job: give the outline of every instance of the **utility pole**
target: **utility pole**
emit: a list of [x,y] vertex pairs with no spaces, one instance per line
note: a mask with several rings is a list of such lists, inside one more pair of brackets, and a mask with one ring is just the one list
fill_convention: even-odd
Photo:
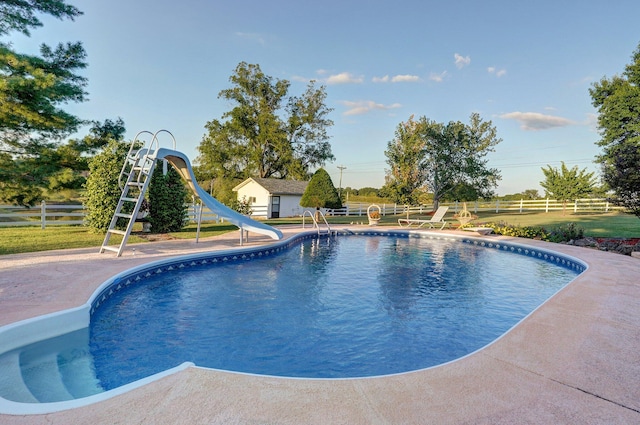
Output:
[[339,199],[342,199],[341,196],[342,175],[343,170],[347,168],[346,166],[340,166],[336,167],[340,170],[339,187]]

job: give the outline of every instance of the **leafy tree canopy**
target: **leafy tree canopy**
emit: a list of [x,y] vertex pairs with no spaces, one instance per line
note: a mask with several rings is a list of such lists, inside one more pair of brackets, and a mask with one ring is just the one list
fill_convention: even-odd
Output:
[[593,172],[589,172],[585,169],[579,170],[577,166],[568,169],[563,161],[560,169],[554,168],[549,165],[542,169],[545,179],[539,183],[545,190],[546,196],[563,201],[563,212],[566,207],[566,202],[586,197],[593,191],[596,184],[596,180]]
[[528,189],[522,192],[513,194],[508,194],[501,197],[501,199],[509,201],[510,200],[535,200],[541,198],[537,189]]
[[425,192],[432,192],[434,208],[437,208],[439,201],[445,197],[460,196],[462,201],[471,200],[480,197],[490,197],[500,178],[499,170],[487,167],[486,155],[502,140],[497,137],[497,132],[490,121],[484,122],[477,113],[470,115],[470,124],[464,124],[460,122],[438,123],[422,117],[415,121],[412,116],[407,122],[398,124],[394,140],[388,143],[386,153],[388,167],[385,186],[381,189],[381,193],[399,203],[414,205]]
[[0,152],[0,201],[21,205],[32,205],[47,195],[51,196],[62,191],[68,191],[72,194],[76,194],[84,185],[89,169],[88,159],[111,140],[122,141],[125,131],[124,123],[120,118],[115,121],[105,120],[104,124],[96,121],[90,129],[90,134],[81,139],[71,139],[65,144],[40,146],[37,155],[14,155]]
[[301,199],[300,204],[302,207],[323,208],[337,209],[342,207],[342,204],[335,187],[328,173],[324,169],[320,168],[313,175]]
[[12,31],[17,31],[29,36],[31,29],[42,26],[42,22],[38,18],[37,14],[47,14],[60,19],[68,18],[73,20],[76,17],[82,15],[82,12],[72,5],[67,5],[64,0],[5,0],[0,3],[0,36],[7,34]]
[[199,147],[198,161],[201,175],[208,178],[217,177],[240,179],[249,177],[307,179],[311,169],[334,159],[326,130],[334,123],[327,117],[331,110],[325,106],[326,94],[324,87],[317,88],[312,80],[302,96],[289,96],[290,81],[273,79],[262,72],[259,66],[241,62],[230,79],[233,87],[220,92],[218,97],[230,102],[235,106],[223,115],[221,120],[214,119],[206,124],[207,131]]
[[614,193],[612,201],[617,204],[623,206],[640,218],[640,44],[632,55],[632,62],[626,66],[622,76],[615,76],[610,79],[603,78],[590,89],[593,104],[599,111],[598,123],[601,134],[601,140],[596,143],[603,149],[603,153],[596,158],[602,168],[603,179],[606,184]]
[[[84,122],[79,118],[66,112],[62,107],[69,102],[81,102],[85,100],[86,79],[76,72],[86,67],[86,54],[80,42],[59,44],[54,48],[42,43],[39,56],[18,53],[12,49],[11,43],[0,41],[0,199],[19,204],[30,204],[39,196],[42,180],[51,169],[52,151],[56,149],[54,142],[75,131]],[[30,36],[30,30],[43,25],[37,16],[44,14],[63,19],[73,19],[82,13],[73,6],[67,5],[64,0],[10,0],[0,2],[0,38],[16,31]]]

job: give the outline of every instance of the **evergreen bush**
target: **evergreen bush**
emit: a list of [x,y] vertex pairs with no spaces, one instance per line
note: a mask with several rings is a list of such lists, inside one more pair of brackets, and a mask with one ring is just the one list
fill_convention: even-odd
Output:
[[178,172],[172,167],[168,167],[166,175],[164,174],[162,161],[159,161],[155,168],[148,188],[149,214],[148,220],[151,224],[151,231],[154,233],[165,233],[177,231],[183,228],[187,220],[187,208],[186,204],[188,192]]
[[328,173],[324,169],[320,168],[313,175],[301,199],[300,204],[302,207],[325,208],[336,209],[342,207],[342,203]]
[[[86,221],[92,232],[105,233],[108,229],[119,200],[122,190],[118,185],[118,180],[122,167],[123,162],[129,148],[129,143],[122,143],[112,140],[107,144],[103,150],[89,161],[89,175],[85,183],[86,197],[84,204],[87,210]],[[117,228],[122,229],[126,228],[127,220],[121,217],[117,224]]]

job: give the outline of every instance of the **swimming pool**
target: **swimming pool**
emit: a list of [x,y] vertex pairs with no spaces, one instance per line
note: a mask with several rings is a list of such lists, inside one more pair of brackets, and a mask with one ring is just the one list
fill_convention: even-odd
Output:
[[[223,264],[237,271],[249,269],[264,261],[265,256],[277,260],[278,267],[288,264],[295,264],[294,269],[306,269],[305,273],[322,275],[324,280],[310,284],[303,279],[296,279],[293,286],[297,286],[298,292],[284,295],[282,283],[269,273],[275,267],[269,267],[257,273],[257,277],[251,277],[246,273],[240,273],[244,278],[230,286],[243,286],[244,292],[234,295],[246,301],[261,298],[261,304],[253,304],[251,310],[246,304],[243,308],[245,312],[267,310],[262,308],[273,298],[283,298],[289,302],[285,305],[291,309],[307,299],[312,300],[318,305],[326,305],[329,298],[342,302],[353,300],[364,301],[359,305],[352,305],[349,301],[344,308],[362,313],[364,308],[371,308],[371,311],[366,310],[366,322],[375,318],[374,306],[379,308],[391,318],[391,322],[383,326],[374,326],[373,335],[384,342],[382,349],[371,349],[380,363],[393,368],[385,370],[364,370],[345,377],[366,376],[401,372],[429,366],[451,360],[482,347],[506,331],[545,299],[550,296],[585,268],[584,264],[574,259],[547,251],[524,247],[513,244],[497,243],[477,239],[430,237],[431,241],[406,237],[413,234],[405,232],[392,232],[370,232],[365,238],[340,237],[336,239],[323,239],[319,242],[310,235],[301,236],[292,241],[265,248],[192,256],[139,268],[115,277],[106,283],[92,299],[90,305],[92,333],[98,330],[92,326],[101,320],[100,315],[104,313],[104,317],[114,319],[107,321],[113,332],[119,325],[113,315],[107,314],[114,305],[126,305],[130,307],[120,309],[131,314],[135,309],[131,307],[135,301],[142,306],[141,312],[151,305],[148,301],[155,297],[153,302],[174,304],[179,307],[173,314],[174,319],[176,315],[191,316],[204,309],[191,307],[186,307],[189,299],[196,302],[196,306],[205,306],[211,303],[193,289],[203,285],[189,286],[189,282],[176,283],[176,270],[190,269],[189,275],[200,273],[211,274],[205,268],[212,264]],[[400,356],[400,360],[416,358],[427,348],[419,343],[425,334],[419,332],[411,336],[411,343],[401,340],[388,339],[389,335],[383,335],[380,328],[391,328],[412,327],[403,318],[415,315],[421,310],[425,309],[425,300],[432,300],[434,294],[438,294],[447,288],[459,292],[476,294],[489,291],[485,284],[487,280],[494,280],[496,270],[514,270],[511,277],[521,280],[523,270],[511,268],[517,259],[536,258],[536,265],[532,274],[537,282],[536,292],[543,288],[543,298],[521,311],[509,311],[508,315],[514,316],[510,320],[499,325],[498,334],[490,337],[491,332],[485,332],[487,328],[486,321],[475,314],[484,308],[483,302],[473,301],[471,305],[464,308],[458,307],[458,313],[462,312],[469,318],[475,317],[480,326],[471,331],[465,331],[463,325],[458,324],[456,330],[444,331],[439,327],[437,332],[428,335],[429,342],[435,342],[438,338],[446,342],[450,340],[450,336],[456,334],[488,334],[471,346],[459,347],[460,341],[453,344],[453,357],[438,358],[429,364],[413,364],[405,365],[395,360],[388,360],[389,351],[385,347],[400,347],[406,356]],[[236,349],[236,354],[242,351],[252,351],[264,341],[263,330],[257,332],[255,326],[261,322],[275,324],[267,320],[268,316],[244,314],[252,320],[243,324],[246,334],[254,333],[258,337],[251,343]],[[320,366],[322,371],[331,371],[328,375],[307,374],[308,371],[280,373],[269,370],[244,370],[226,365],[222,366],[201,364],[202,360],[195,360],[196,364],[209,367],[216,367],[247,372],[292,376],[317,377],[344,377],[346,375],[334,374],[335,367]],[[464,282],[457,274],[447,273],[446,261],[447,255],[443,246],[453,246],[461,248],[452,258],[463,266],[475,279],[474,283]],[[417,258],[429,264],[422,273],[437,277],[436,282],[417,284],[410,279],[417,274],[406,268],[409,258]],[[286,324],[279,328],[281,341],[274,346],[291,346],[295,344],[287,343],[293,338],[289,335],[284,337],[283,332],[288,332],[299,327],[301,315],[294,310],[287,317]],[[551,273],[551,264],[559,266],[558,270],[569,271],[568,277],[560,286],[549,285],[546,279]],[[326,291],[327,285],[337,277],[352,273],[349,285],[342,284],[342,293]],[[317,338],[297,344],[306,348],[297,357],[311,357],[304,354],[309,352],[320,353],[327,348],[317,348]],[[431,321],[439,320],[443,323],[450,321],[451,315],[443,306],[432,311]],[[178,364],[182,361],[191,361],[184,358],[173,358],[173,353],[164,352],[159,356],[173,359],[166,364],[159,364],[158,371]],[[221,292],[228,292],[230,280],[226,277],[218,277],[214,286],[218,297]],[[157,288],[174,283],[183,289],[182,293],[176,292],[174,296],[169,297]],[[323,313],[325,318],[340,322],[348,321],[346,313],[341,314],[333,310],[328,310]],[[91,351],[94,360],[96,373],[99,377],[103,366],[100,359],[100,352],[93,347]],[[501,302],[510,310],[514,310],[511,298],[523,298],[526,287],[512,294],[507,300]],[[173,328],[187,335],[191,325],[189,320],[179,320]],[[371,259],[382,260],[376,267],[367,267],[363,270],[354,269],[354,265],[365,266]],[[327,268],[328,260],[341,257],[337,269],[333,271]],[[101,376],[99,382],[107,388],[119,386],[126,381],[105,384],[108,380]],[[360,248],[348,247],[348,241],[359,239],[363,242]],[[256,295],[254,291],[257,287],[267,287],[266,295]],[[104,358],[117,359],[121,354],[112,351]],[[479,262],[480,257],[488,257],[491,261],[482,267]],[[177,346],[190,345],[184,342],[172,344],[171,350]],[[147,295],[135,294],[137,290],[148,290]],[[333,324],[334,329],[344,330],[345,326]],[[303,258],[311,259],[309,263],[295,262]],[[124,319],[124,323],[130,323],[135,314]],[[354,250],[351,254],[344,256],[339,252]],[[344,339],[348,341],[356,339],[352,334]],[[424,250],[425,242],[431,242],[429,249]],[[355,367],[351,363],[346,369],[353,371]],[[371,286],[377,288],[377,292],[369,292]],[[242,360],[248,364],[256,363],[255,359],[250,361]],[[369,350],[355,349],[356,354]],[[174,335],[170,338],[176,342],[180,340]],[[418,356],[409,353],[414,348]],[[306,238],[308,245],[299,243]],[[221,305],[226,308],[229,303],[225,301]],[[237,355],[227,356],[235,361]],[[502,292],[500,288],[491,290],[495,292]],[[146,370],[142,375],[155,372]],[[159,325],[158,330],[168,327]],[[153,322],[157,319],[159,315],[154,315]],[[145,333],[145,338],[149,337],[151,333]],[[123,344],[109,344],[114,347]],[[224,322],[228,325],[234,320]],[[290,270],[285,275],[292,275]],[[153,363],[158,363],[155,356]],[[258,353],[258,357],[266,355]],[[150,321],[147,314],[146,322]],[[168,280],[162,284],[162,279]],[[390,250],[393,246],[395,253]],[[286,256],[293,255],[293,259]],[[427,322],[423,318],[422,323]],[[146,300],[144,304],[141,300]]]

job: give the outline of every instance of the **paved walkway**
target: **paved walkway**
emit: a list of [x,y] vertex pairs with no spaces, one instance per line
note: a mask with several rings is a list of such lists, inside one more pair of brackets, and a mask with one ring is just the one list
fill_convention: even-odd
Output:
[[[522,243],[548,248],[580,258],[589,264],[589,269],[500,340],[477,353],[444,366],[389,377],[341,380],[313,380],[273,378],[214,371],[193,367],[122,395],[90,406],[46,415],[24,416],[0,415],[0,424],[403,424],[640,424],[640,259],[587,249],[528,240],[517,240]],[[196,243],[192,241],[175,241],[130,245],[123,257],[96,253],[96,248],[4,256],[0,257],[0,325],[46,313],[81,305],[108,276],[145,262],[179,254],[238,246],[238,233],[234,233]],[[248,244],[269,243],[266,239],[256,235]],[[284,229],[285,236],[292,236],[296,229]],[[511,238],[491,236],[495,240]]]

